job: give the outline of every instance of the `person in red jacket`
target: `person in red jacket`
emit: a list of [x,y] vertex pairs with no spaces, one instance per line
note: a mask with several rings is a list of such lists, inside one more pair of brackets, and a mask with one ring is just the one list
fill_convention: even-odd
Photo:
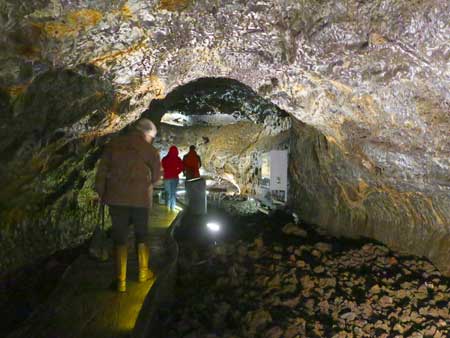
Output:
[[199,169],[201,166],[201,161],[200,157],[197,153],[196,151],[196,147],[192,144],[189,149],[189,151],[183,158],[183,162],[185,175],[187,180],[200,177],[200,174]]
[[183,162],[178,155],[179,154],[178,150],[176,146],[171,146],[168,153],[162,160],[162,165],[164,173],[164,185],[166,193],[166,203],[169,210],[174,210],[176,205],[176,190],[178,183],[178,176],[183,170]]

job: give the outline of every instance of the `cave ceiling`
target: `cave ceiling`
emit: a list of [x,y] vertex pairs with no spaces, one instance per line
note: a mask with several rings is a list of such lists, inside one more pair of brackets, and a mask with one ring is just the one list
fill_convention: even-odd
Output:
[[[222,150],[203,149],[217,168],[241,177],[243,186],[252,176],[251,170],[240,174],[253,163],[253,150],[267,150],[274,139],[281,144],[286,140],[271,134],[270,128],[279,126],[280,136],[285,137],[287,125],[280,122],[288,113],[293,120],[292,154],[296,156],[290,167],[295,204],[311,222],[338,229],[337,233],[373,237],[412,253],[429,256],[445,273],[450,274],[448,259],[450,235],[450,3],[446,0],[310,0],[263,0],[259,1],[225,0],[122,0],[106,1],[84,0],[0,0],[0,172],[0,208],[11,224],[24,224],[30,213],[40,211],[57,200],[62,209],[72,200],[75,207],[82,189],[88,191],[94,165],[101,150],[96,141],[121,129],[144,114],[157,120],[167,113],[176,113],[196,119],[223,114],[237,120],[236,126],[224,126],[215,144]],[[187,145],[191,135],[201,137],[214,134],[199,128],[183,136],[175,126],[169,126],[170,140],[183,139]],[[239,153],[247,151],[248,167],[241,167]],[[260,143],[259,132],[267,136],[260,148],[247,143]],[[10,250],[17,241],[11,236]],[[62,227],[60,217],[54,223]],[[43,220],[42,230],[49,226]]]
[[[103,129],[113,121],[117,129],[139,116],[155,98],[160,99],[179,86],[204,77],[222,77],[239,81],[301,121],[315,127],[361,162],[369,170],[382,170],[406,187],[411,184],[421,190],[448,189],[450,141],[448,136],[450,101],[449,38],[449,2],[444,0],[420,1],[194,1],[181,0],[143,1],[53,1],[3,1],[0,6],[2,38],[0,84],[2,92],[2,105],[26,91],[37,76],[50,70],[70,68],[76,71],[87,66],[100,71],[104,80],[111,84],[115,98],[110,110],[105,112],[104,120],[88,128]],[[6,106],[1,116],[11,116],[15,112]],[[121,105],[121,114],[117,114],[118,101]]]

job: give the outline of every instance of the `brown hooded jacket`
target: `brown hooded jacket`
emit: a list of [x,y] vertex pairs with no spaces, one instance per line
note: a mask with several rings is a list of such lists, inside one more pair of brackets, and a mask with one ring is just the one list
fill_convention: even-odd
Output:
[[152,204],[152,200],[153,184],[160,180],[161,173],[159,152],[150,143],[146,142],[141,132],[137,131],[131,131],[126,134],[117,136],[107,144],[97,169],[95,188],[103,203],[110,205],[115,205],[150,208]]

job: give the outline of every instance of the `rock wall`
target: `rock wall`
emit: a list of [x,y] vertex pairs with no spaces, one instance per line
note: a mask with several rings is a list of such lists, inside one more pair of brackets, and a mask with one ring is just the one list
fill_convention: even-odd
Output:
[[385,243],[391,247],[404,252],[429,257],[445,275],[450,275],[450,267],[448,259],[450,252],[449,214],[450,210],[450,196],[446,191],[429,194],[411,189],[401,189],[386,182],[382,172],[376,169],[370,171],[358,161],[350,159],[343,148],[315,129],[300,122],[294,122],[291,143],[290,165],[291,191],[290,202],[298,214],[304,221],[321,226],[334,235],[356,237],[363,236],[373,238]]
[[7,109],[12,113],[8,116],[3,116],[0,131],[0,184],[2,188],[0,192],[0,271],[4,272],[27,263],[39,257],[48,255],[55,251],[82,243],[90,236],[98,218],[97,211],[92,202],[94,194],[91,188],[94,177],[93,169],[100,154],[101,135],[109,130],[96,131],[102,126],[98,123],[108,114],[114,105],[111,87],[95,73],[87,73],[85,68],[47,72],[37,77],[25,91],[11,102],[7,102]]
[[[72,168],[92,168],[95,155],[83,157],[95,151],[98,137],[119,130],[142,114],[152,100],[163,98],[176,87],[204,77],[222,77],[237,80],[288,112],[291,116],[315,129],[321,142],[298,134],[297,146],[323,162],[304,161],[311,170],[309,175],[292,170],[293,181],[299,183],[294,192],[300,206],[305,217],[342,234],[371,236],[414,253],[425,254],[448,273],[444,247],[450,233],[450,214],[447,197],[450,193],[450,139],[447,134],[450,129],[449,2],[445,0],[390,0],[370,1],[348,0],[319,1],[273,0],[253,1],[127,0],[101,1],[31,0],[26,2],[3,0],[0,4],[0,58],[1,182],[4,186],[0,198],[2,217],[1,229],[20,229],[23,222],[31,224],[19,209],[26,205],[39,211],[45,203],[55,205],[58,195],[51,199],[41,198],[51,191],[78,190],[88,176],[75,174]],[[334,150],[330,153],[311,150],[320,145]],[[320,201],[319,205],[305,208],[308,201]],[[56,149],[61,149],[62,157],[50,155]],[[311,171],[320,168],[320,174]]]

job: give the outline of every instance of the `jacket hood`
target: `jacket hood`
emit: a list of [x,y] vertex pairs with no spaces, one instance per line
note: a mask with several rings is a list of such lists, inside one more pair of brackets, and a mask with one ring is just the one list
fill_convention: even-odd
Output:
[[179,152],[177,147],[175,146],[171,146],[169,149],[168,156],[178,156]]

